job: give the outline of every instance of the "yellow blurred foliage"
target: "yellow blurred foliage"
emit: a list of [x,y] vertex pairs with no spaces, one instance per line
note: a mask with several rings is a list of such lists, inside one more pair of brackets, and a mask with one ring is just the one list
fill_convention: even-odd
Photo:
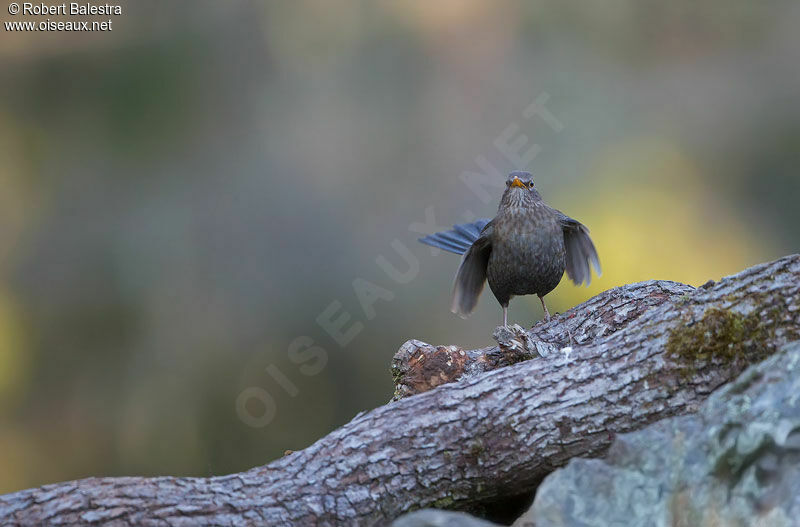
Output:
[[0,289],[0,415],[13,404],[15,397],[27,381],[29,364],[23,343],[21,327],[10,299]]
[[574,216],[589,226],[601,260],[603,276],[594,278],[589,289],[562,286],[557,290],[556,303],[564,302],[570,306],[612,287],[634,282],[652,279],[674,280],[696,286],[707,281],[735,273],[755,263],[767,250],[769,241],[760,237],[753,227],[742,221],[731,205],[719,199],[719,194],[706,182],[714,180],[702,172],[692,161],[671,144],[657,141],[637,141],[616,146],[600,157],[592,181],[602,182],[602,187],[587,188],[581,195],[555,199],[553,203],[569,203],[566,213]]
[[3,425],[0,429],[0,494],[19,490],[39,481],[42,464],[39,460],[43,460],[42,451],[35,435],[21,427]]

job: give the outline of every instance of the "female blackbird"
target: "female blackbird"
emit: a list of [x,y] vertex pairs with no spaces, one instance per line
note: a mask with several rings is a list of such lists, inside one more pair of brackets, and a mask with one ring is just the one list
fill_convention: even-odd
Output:
[[423,243],[455,253],[464,255],[457,272],[453,289],[451,310],[464,318],[473,311],[486,280],[503,310],[503,325],[507,327],[507,313],[509,301],[515,295],[538,294],[547,319],[551,318],[542,298],[557,286],[566,270],[568,276],[577,286],[591,281],[590,261],[599,276],[601,271],[597,254],[586,226],[545,204],[535,187],[531,173],[516,171],[509,174],[496,217],[491,220],[483,219],[467,224],[454,225],[453,230],[436,233],[419,239]]

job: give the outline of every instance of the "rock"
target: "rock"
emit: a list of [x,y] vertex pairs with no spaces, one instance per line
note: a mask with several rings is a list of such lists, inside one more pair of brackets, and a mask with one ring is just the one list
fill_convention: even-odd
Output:
[[425,509],[406,514],[395,520],[390,527],[499,527],[498,524],[493,523],[477,518],[465,513],[446,511],[434,509]]
[[565,467],[549,475],[540,485],[532,508],[516,522],[514,526],[640,526],[703,525],[782,526],[797,525],[800,520],[800,342],[793,342],[765,361],[749,368],[736,380],[712,394],[697,414],[660,421],[642,430],[618,436],[603,459],[574,459]]

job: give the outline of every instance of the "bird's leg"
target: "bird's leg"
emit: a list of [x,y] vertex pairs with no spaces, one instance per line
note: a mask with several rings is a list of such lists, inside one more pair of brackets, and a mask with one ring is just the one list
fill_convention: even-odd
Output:
[[548,310],[545,304],[543,296],[539,295],[540,300],[546,317],[546,320],[549,321],[550,319],[550,315]]
[[507,317],[508,305],[504,305],[502,306],[503,312],[503,325],[506,329],[508,327],[507,324]]

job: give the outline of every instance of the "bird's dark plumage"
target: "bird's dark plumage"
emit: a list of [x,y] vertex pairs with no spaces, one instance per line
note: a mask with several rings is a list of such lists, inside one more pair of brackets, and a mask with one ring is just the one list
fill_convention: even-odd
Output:
[[543,298],[559,284],[565,270],[572,281],[579,285],[583,283],[589,284],[591,279],[590,264],[600,274],[600,265],[595,248],[584,225],[545,204],[535,187],[531,175],[526,172],[511,172],[496,216],[493,220],[482,219],[472,223],[456,225],[452,230],[433,234],[419,239],[423,243],[455,253],[464,255],[457,271],[453,291],[451,310],[464,318],[473,311],[486,280],[503,309],[505,325],[507,320],[507,308],[511,298],[518,295],[537,294],[547,314]]
[[455,225],[452,230],[440,232],[423,237],[419,239],[422,243],[461,255],[465,253],[476,240],[480,237],[480,233],[489,222],[489,219],[480,219],[470,223]]

